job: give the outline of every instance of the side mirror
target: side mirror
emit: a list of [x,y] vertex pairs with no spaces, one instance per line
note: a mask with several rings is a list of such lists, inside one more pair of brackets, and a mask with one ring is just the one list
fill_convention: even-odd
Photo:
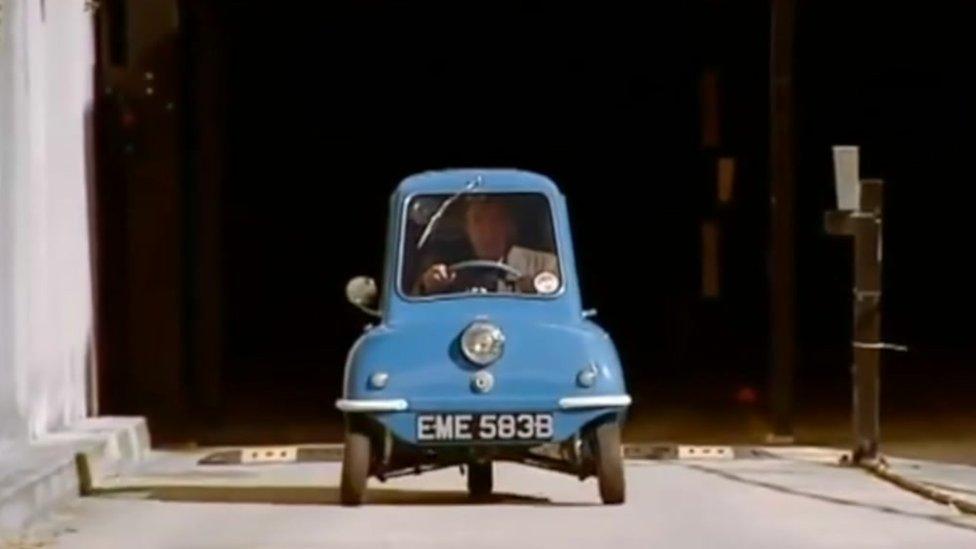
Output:
[[348,301],[361,310],[373,316],[379,317],[380,313],[373,307],[376,301],[378,293],[376,283],[373,278],[364,276],[359,276],[351,279],[346,286],[345,291]]

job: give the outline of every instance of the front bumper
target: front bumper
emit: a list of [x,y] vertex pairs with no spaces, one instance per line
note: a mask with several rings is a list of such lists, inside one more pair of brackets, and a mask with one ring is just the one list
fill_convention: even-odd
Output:
[[404,399],[340,399],[336,401],[336,406],[340,411],[348,413],[385,412],[396,412],[408,410],[409,406],[408,402]]
[[[571,396],[560,398],[557,403],[559,410],[574,410],[600,408],[621,408],[629,406],[632,400],[628,394],[617,394],[615,395],[599,395]],[[407,399],[340,399],[336,401],[336,406],[340,411],[348,413],[389,412],[402,412],[411,409]]]
[[621,408],[629,406],[632,400],[630,396],[626,394],[621,394],[617,395],[572,396],[561,398],[558,403],[561,410],[570,410],[600,408]]
[[[495,413],[552,412],[555,425],[552,442],[564,441],[574,436],[592,422],[608,415],[622,416],[631,402],[631,397],[625,393],[604,395],[573,395],[560,398],[515,398],[482,398],[462,397],[416,398],[408,400],[403,398],[377,399],[339,399],[335,406],[344,413],[367,416],[384,426],[395,438],[409,444],[422,445],[427,443],[418,439],[417,414],[465,412],[470,413]],[[486,443],[472,442],[472,446]]]

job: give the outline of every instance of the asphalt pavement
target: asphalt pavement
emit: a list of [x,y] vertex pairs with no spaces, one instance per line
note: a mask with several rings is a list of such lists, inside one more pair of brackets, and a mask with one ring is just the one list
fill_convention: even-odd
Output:
[[338,506],[339,462],[242,465],[198,465],[207,449],[187,452],[156,452],[145,465],[102,487],[97,495],[79,499],[19,537],[5,539],[10,547],[121,548],[253,548],[434,547],[438,548],[529,547],[697,548],[701,547],[798,548],[845,547],[976,548],[976,519],[948,506],[934,503],[855,469],[820,460],[752,456],[741,459],[629,460],[627,465],[628,499],[623,506],[600,505],[595,480],[580,481],[574,477],[512,464],[496,464],[496,495],[485,501],[469,501],[458,468],[371,483],[370,503],[356,509]]

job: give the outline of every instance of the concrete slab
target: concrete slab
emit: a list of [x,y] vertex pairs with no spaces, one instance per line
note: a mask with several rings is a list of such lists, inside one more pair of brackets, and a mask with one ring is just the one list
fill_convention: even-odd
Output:
[[32,519],[78,495],[79,483],[75,461],[76,451],[72,445],[56,445],[34,446],[23,444],[9,444],[0,449],[0,535],[26,527]]
[[23,530],[35,519],[87,491],[95,485],[124,473],[147,457],[150,450],[150,439],[145,419],[137,417],[106,417],[86,419],[75,423],[67,430],[47,435],[31,443],[10,443],[0,448],[0,533]]

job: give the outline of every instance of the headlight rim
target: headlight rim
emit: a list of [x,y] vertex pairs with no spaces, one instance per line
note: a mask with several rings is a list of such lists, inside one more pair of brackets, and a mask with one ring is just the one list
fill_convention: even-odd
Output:
[[[464,357],[470,362],[480,367],[486,367],[496,362],[503,356],[505,347],[506,339],[504,332],[497,324],[489,321],[479,320],[468,325],[461,334],[460,341],[460,348]],[[487,331],[493,339],[492,348],[497,349],[489,354],[480,354],[471,348],[471,343],[470,339],[479,331],[483,332]]]

